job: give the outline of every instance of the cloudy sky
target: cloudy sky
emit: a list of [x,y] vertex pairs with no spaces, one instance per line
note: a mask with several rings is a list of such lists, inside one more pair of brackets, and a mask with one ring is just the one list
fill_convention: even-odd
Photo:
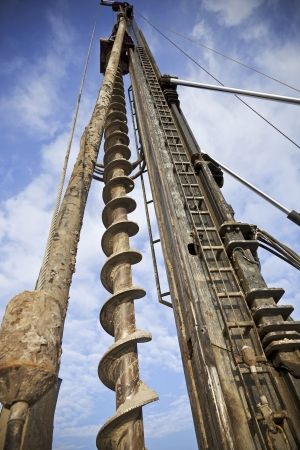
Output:
[[[110,8],[100,7],[97,1],[64,0],[35,1],[3,0],[0,5],[1,90],[0,99],[0,184],[1,188],[0,233],[1,244],[0,269],[1,315],[9,298],[25,289],[33,289],[40,266],[55,197],[56,188],[67,142],[71,119],[77,96],[83,63],[91,31],[96,18],[96,33],[71,158],[71,167],[78,149],[79,137],[90,116],[101,81],[99,70],[99,37],[108,37],[115,18]],[[190,0],[147,1],[134,1],[137,21],[145,33],[162,72],[208,83],[214,82],[207,74],[167,42],[137,14],[142,13],[203,66],[226,85],[299,97],[300,50],[299,33],[300,9],[298,2],[290,0]],[[99,309],[108,296],[99,281],[99,272],[104,260],[100,245],[103,228],[101,221],[101,185],[94,181],[89,198],[82,233],[64,336],[62,365],[60,375],[63,380],[58,402],[54,435],[54,450],[89,450],[95,448],[95,437],[99,428],[115,410],[114,394],[101,384],[97,376],[98,361],[112,341],[101,328],[98,321]],[[299,210],[300,174],[300,150],[232,96],[180,87],[181,105],[202,149],[239,173],[290,209]],[[143,261],[134,268],[134,276],[147,291],[147,298],[136,303],[138,326],[152,332],[153,342],[140,346],[140,363],[142,379],[158,393],[161,400],[143,409],[148,450],[193,450],[197,448],[181,365],[172,310],[157,303],[153,275],[150,269],[150,255],[139,181],[135,193],[139,206],[132,218],[140,223],[140,233],[132,241],[132,246],[143,251]],[[237,220],[256,223],[299,252],[299,228],[287,220],[284,215],[226,175],[223,193],[235,210]],[[270,285],[285,288],[284,303],[293,303],[296,309],[294,317],[300,319],[298,271],[261,251],[264,276]],[[300,145],[300,115],[298,106],[246,99],[248,103]],[[198,43],[209,46],[283,81],[296,89],[289,88],[238,65],[202,47]],[[163,264],[160,257],[159,267],[163,277]],[[189,38],[179,37],[174,30]]]

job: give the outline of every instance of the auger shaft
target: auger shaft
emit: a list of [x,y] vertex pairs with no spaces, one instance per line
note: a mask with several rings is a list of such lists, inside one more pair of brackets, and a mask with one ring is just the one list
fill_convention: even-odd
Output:
[[119,68],[114,86],[111,105],[108,113],[105,130],[104,180],[105,184],[103,195],[105,206],[103,213],[103,220],[106,230],[102,239],[102,247],[108,258],[101,272],[101,279],[104,287],[114,295],[103,306],[100,316],[102,326],[115,337],[115,342],[101,360],[99,366],[99,377],[107,386],[116,391],[116,401],[117,413],[102,428],[98,434],[97,445],[99,449],[124,450],[145,450],[142,411],[142,406],[157,399],[156,394],[144,385],[139,378],[137,343],[151,340],[149,333],[136,329],[134,307],[134,299],[144,296],[145,292],[141,289],[133,286],[131,265],[141,261],[141,256],[137,251],[130,249],[129,238],[138,232],[138,225],[128,220],[127,214],[135,209],[135,201],[125,195],[133,189],[134,184],[129,175],[131,171],[131,165],[129,161],[130,153],[128,146],[129,141],[127,133],[125,101],[121,68]]

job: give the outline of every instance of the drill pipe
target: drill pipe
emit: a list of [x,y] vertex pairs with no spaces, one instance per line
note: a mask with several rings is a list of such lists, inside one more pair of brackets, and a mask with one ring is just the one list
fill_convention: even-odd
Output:
[[135,328],[134,299],[142,298],[145,294],[144,290],[132,284],[131,265],[139,262],[142,257],[140,253],[129,248],[129,237],[133,236],[138,232],[139,228],[137,224],[127,219],[127,214],[133,211],[136,206],[135,201],[125,195],[134,188],[134,183],[129,176],[132,169],[129,159],[131,154],[128,146],[129,142],[122,74],[119,68],[115,82],[110,106],[105,125],[104,164],[104,181],[103,198],[105,205],[102,215],[102,219],[106,229],[103,235],[101,244],[104,252],[108,258],[101,271],[101,280],[103,285],[112,295],[102,308],[100,314],[100,321],[104,329],[115,338],[115,342],[104,355],[100,362],[98,371],[100,380],[109,388],[116,391],[116,414],[108,420],[100,430],[97,437],[97,448],[104,450],[145,450],[142,411],[142,406],[156,400],[158,395],[146,386],[139,378],[137,343],[151,341],[151,335],[147,332]]

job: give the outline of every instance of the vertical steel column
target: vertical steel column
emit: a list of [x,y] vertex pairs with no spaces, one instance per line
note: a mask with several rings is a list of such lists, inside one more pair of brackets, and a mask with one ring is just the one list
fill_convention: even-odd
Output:
[[99,432],[97,440],[97,447],[104,450],[111,449],[141,450],[145,449],[142,413],[142,406],[157,399],[156,393],[150,390],[139,378],[137,343],[151,341],[151,335],[143,330],[137,330],[135,325],[134,300],[145,296],[145,290],[132,285],[132,276],[131,265],[139,262],[142,257],[140,253],[129,248],[129,237],[134,236],[138,231],[138,225],[134,222],[128,220],[126,215],[135,209],[135,201],[125,195],[134,188],[134,182],[129,176],[132,169],[131,164],[128,160],[131,154],[129,148],[128,128],[126,124],[126,115],[124,91],[121,69],[119,68],[113,90],[112,100],[106,122],[105,129],[104,182],[103,197],[105,205],[102,216],[106,230],[102,239],[102,249],[108,258],[101,271],[101,277],[102,285],[113,295],[104,305],[100,314],[100,320],[104,329],[115,338],[115,342],[104,355],[99,365],[99,377],[104,384],[111,389],[116,391],[116,414],[102,428]]
[[[298,448],[299,440],[296,424],[299,424],[299,414],[288,398],[283,396],[284,387],[277,372],[270,367],[263,352],[256,325],[252,317],[239,279],[230,261],[230,248],[226,241],[222,241],[219,226],[230,219],[232,215],[219,190],[215,192],[208,188],[217,184],[213,179],[203,180],[198,178],[189,150],[190,143],[186,139],[181,126],[176,123],[162,91],[156,66],[141,33],[133,25],[133,34],[136,38],[136,52],[130,52],[130,71],[141,140],[144,150],[168,275],[173,307],[199,447],[230,449]],[[248,238],[244,248],[255,248],[256,242]],[[244,245],[245,237],[242,244],[235,240],[234,246]]]

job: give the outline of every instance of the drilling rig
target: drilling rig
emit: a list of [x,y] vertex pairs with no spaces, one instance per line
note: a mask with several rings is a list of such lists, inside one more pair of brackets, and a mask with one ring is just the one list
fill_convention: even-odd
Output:
[[[132,6],[123,2],[101,1],[117,13],[117,21],[110,38],[101,40],[100,67],[104,77],[92,117],[81,138],[79,154],[57,216],[49,247],[35,290],[17,295],[8,303],[1,331],[0,368],[0,398],[8,417],[0,423],[6,450],[47,450],[51,448],[53,417],[58,389],[60,351],[69,293],[87,195],[93,178],[103,183],[104,208],[102,218],[106,230],[102,238],[102,248],[107,258],[100,275],[103,286],[111,295],[100,311],[100,321],[104,329],[114,337],[114,342],[99,362],[99,378],[109,388],[116,391],[116,413],[101,428],[97,437],[97,448],[104,450],[145,450],[142,407],[158,398],[156,393],[146,386],[139,377],[137,344],[152,340],[148,331],[136,329],[133,301],[146,295],[143,288],[132,284],[131,266],[141,261],[141,254],[130,247],[129,238],[138,233],[138,225],[127,218],[135,208],[135,202],[128,195],[134,187],[134,179],[147,173],[153,198],[145,201],[146,210],[151,201],[154,205],[169,285],[170,302],[166,300],[157,283],[160,302],[173,308],[184,371],[198,444],[201,449],[264,450],[296,449],[300,447],[300,323],[291,319],[292,306],[277,304],[284,293],[282,288],[268,287],[263,279],[257,254],[259,243],[255,227],[235,220],[233,211],[222,195],[223,176],[219,165],[200,149],[181,109],[176,87],[169,76],[162,76],[144,37],[135,21]],[[129,144],[123,76],[130,75],[129,103],[132,111],[139,158],[132,164]],[[33,417],[39,417],[38,410],[48,407],[48,417],[41,425],[36,437],[33,432]],[[104,135],[104,155],[101,164],[96,158]],[[152,254],[155,262],[155,244],[149,223]],[[292,220],[298,222],[297,212],[291,211]]]

